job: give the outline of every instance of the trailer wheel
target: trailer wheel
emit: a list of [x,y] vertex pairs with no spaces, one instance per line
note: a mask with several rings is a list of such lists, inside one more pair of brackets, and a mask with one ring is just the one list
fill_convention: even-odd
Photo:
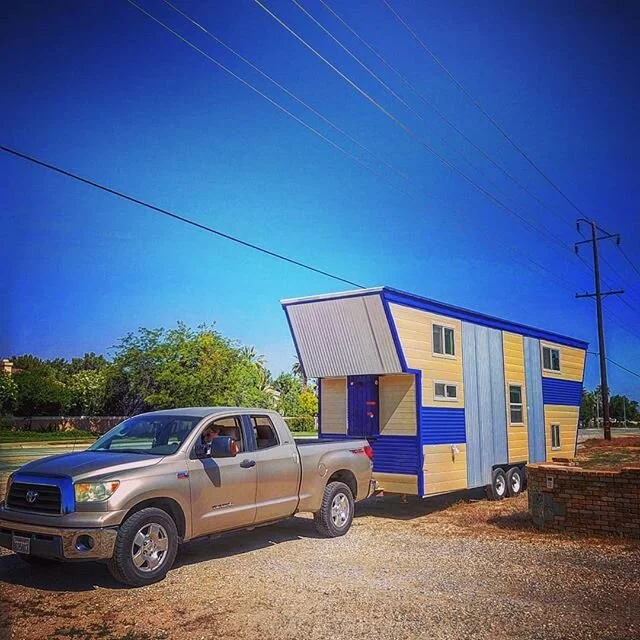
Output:
[[131,515],[119,528],[112,557],[108,564],[108,568],[112,576],[120,582],[133,586],[143,586],[163,580],[174,561],[177,553],[178,539],[177,529],[174,521],[168,513],[161,509],[152,507],[143,509]]
[[518,467],[513,467],[508,470],[506,476],[507,488],[510,497],[516,497],[524,490],[524,476],[522,470]]
[[492,474],[492,484],[487,486],[487,492],[490,499],[495,500],[501,500],[505,498],[507,494],[507,480],[504,471],[500,468],[496,468]]
[[354,512],[354,500],[351,491],[347,485],[341,482],[330,482],[325,488],[323,496],[322,504],[319,511],[314,514],[314,521],[316,528],[320,534],[326,537],[337,537],[346,534],[350,528],[352,523]]

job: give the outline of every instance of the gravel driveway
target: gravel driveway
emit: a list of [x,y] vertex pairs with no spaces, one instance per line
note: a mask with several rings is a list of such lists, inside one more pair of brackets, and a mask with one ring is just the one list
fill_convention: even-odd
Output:
[[472,500],[464,493],[465,501],[454,505],[450,498],[403,503],[393,498],[377,498],[361,505],[352,530],[342,539],[317,538],[310,520],[300,516],[278,525],[187,545],[178,557],[177,564],[162,583],[139,589],[121,588],[100,564],[78,564],[35,570],[7,552],[0,556],[0,636],[11,638],[93,638],[143,640],[154,638],[198,639],[203,638],[285,638],[309,640],[329,638],[473,638],[616,639],[640,637],[640,544],[613,540],[575,539],[534,531],[526,514],[526,496],[498,503]]

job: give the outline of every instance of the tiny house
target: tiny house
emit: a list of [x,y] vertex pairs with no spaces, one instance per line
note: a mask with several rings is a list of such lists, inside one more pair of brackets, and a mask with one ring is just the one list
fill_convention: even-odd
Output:
[[486,487],[495,499],[521,492],[525,481],[524,470],[526,463],[574,456],[587,342],[460,308],[390,288],[382,287],[282,301],[303,371],[319,383],[319,438],[368,437],[374,450],[374,477],[384,492],[427,496],[476,487]]

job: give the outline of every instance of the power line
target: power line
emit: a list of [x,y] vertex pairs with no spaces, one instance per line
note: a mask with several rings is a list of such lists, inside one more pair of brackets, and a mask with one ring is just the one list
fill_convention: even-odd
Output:
[[413,113],[421,120],[424,118],[416,111],[386,83],[337,38],[325,27],[304,7],[296,0],[291,0],[292,3],[310,19],[342,49],[354,60],[372,77],[392,95],[399,102]]
[[278,253],[223,232],[147,202],[92,180],[84,177],[8,147],[0,144],[0,150],[75,180],[151,210],[155,212],[208,232],[246,247],[294,265],[341,282],[360,288],[366,287],[349,280]]
[[638,269],[624,251],[620,245],[618,245],[618,247],[625,259],[636,273],[640,276],[640,269]]
[[[390,182],[387,177],[364,162],[317,130],[247,81],[239,76],[199,47],[131,0],[126,0],[135,8],[194,50],[202,55],[211,62],[263,98],[279,110],[287,115],[299,124],[348,157],[410,199],[415,200],[412,195]],[[442,202],[439,198],[426,194],[430,198],[438,202]]]
[[[625,371],[630,374],[640,378],[640,373],[635,372],[618,363],[611,359],[612,358],[606,357],[607,361]],[[599,356],[599,352],[589,351],[586,352],[590,355],[595,355]]]
[[218,44],[227,50],[281,90],[339,133],[363,150],[368,153],[379,162],[387,167],[404,180],[411,182],[410,178],[388,162],[378,156],[369,148],[356,139],[332,121],[296,95],[279,82],[226,43],[193,18],[187,14],[168,0],[161,0],[166,4],[183,17],[190,22]]
[[381,0],[388,9],[422,47],[428,54],[453,82],[458,88],[476,107],[532,167],[580,214],[586,218],[588,217],[546,174],[526,153],[512,138],[481,105],[466,88],[462,85],[444,64],[419,37],[403,18],[394,10],[387,0]]
[[439,118],[448,125],[476,150],[480,153],[494,166],[522,190],[535,200],[541,206],[546,209],[573,228],[573,223],[569,218],[562,215],[550,206],[524,185],[501,165],[485,150],[470,138],[431,101],[427,98],[402,74],[374,47],[356,31],[335,11],[323,0],[319,0],[324,7],[340,22],[391,71],[421,100],[434,111]]
[[421,139],[418,134],[386,109],[369,94],[350,78],[341,71],[332,63],[282,20],[269,9],[259,0],[253,1],[269,15],[282,27],[293,36],[366,99],[370,102],[398,127],[419,144],[427,151],[438,159],[454,173],[461,177],[476,190],[493,204],[510,213],[537,232],[543,235],[548,235],[570,252],[570,246],[548,229],[541,230],[520,214],[497,198],[445,158]]

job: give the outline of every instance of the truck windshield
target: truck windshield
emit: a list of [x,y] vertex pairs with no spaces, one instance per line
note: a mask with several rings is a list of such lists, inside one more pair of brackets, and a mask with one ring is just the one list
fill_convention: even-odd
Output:
[[100,438],[91,446],[89,450],[136,453],[158,455],[168,455],[176,452],[188,435],[202,419],[198,417],[175,415],[143,415],[129,418]]

